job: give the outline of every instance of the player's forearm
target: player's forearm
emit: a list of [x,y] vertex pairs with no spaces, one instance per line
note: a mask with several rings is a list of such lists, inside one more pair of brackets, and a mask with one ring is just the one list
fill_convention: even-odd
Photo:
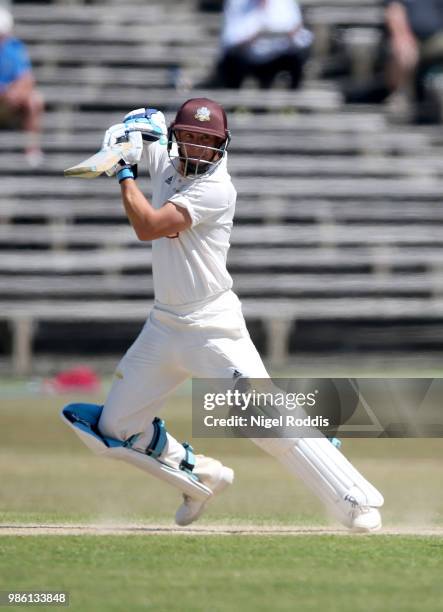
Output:
[[155,226],[155,210],[147,199],[138,187],[135,180],[131,179],[126,179],[120,183],[121,189],[121,193],[123,202],[127,216],[139,240],[149,240],[153,239]]

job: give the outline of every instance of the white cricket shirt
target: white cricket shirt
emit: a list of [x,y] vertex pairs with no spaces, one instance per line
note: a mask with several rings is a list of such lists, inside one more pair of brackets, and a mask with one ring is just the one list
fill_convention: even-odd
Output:
[[157,209],[169,201],[188,210],[193,226],[173,237],[156,239],[152,243],[152,263],[155,300],[159,303],[172,306],[186,305],[208,299],[230,289],[232,285],[232,280],[226,268],[226,261],[236,202],[236,191],[227,172],[226,155],[213,172],[201,177],[191,178],[183,177],[176,171],[169,158],[166,146],[156,142],[149,145],[145,150],[145,157],[152,182],[152,206]]

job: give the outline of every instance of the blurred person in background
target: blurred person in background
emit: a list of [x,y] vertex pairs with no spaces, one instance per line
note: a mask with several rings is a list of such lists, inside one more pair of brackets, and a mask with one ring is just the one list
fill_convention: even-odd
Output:
[[12,35],[13,23],[13,18],[10,12],[5,8],[0,6],[0,122],[9,126],[19,125],[26,133],[25,153],[28,164],[32,167],[36,167],[41,164],[43,157],[40,145],[41,123],[44,106],[41,94],[36,90],[29,57],[24,43]]
[[390,91],[405,91],[416,107],[414,119],[418,121],[437,120],[438,107],[438,101],[433,99],[433,91],[427,87],[427,79],[434,73],[443,73],[443,0],[385,0],[386,11],[385,16],[386,26],[389,38],[389,56],[387,64],[387,84]]
[[221,50],[214,76],[199,86],[213,87],[240,88],[246,78],[253,77],[258,81],[260,88],[267,89],[272,86],[277,75],[281,73],[289,74],[289,88],[294,89],[299,87],[302,77],[304,65],[308,57],[313,35],[304,27],[300,8],[295,0],[226,0],[224,8],[224,21],[221,39]]
[[349,103],[382,103],[389,98],[392,112],[417,122],[434,122],[440,120],[440,103],[433,87],[433,77],[439,73],[443,75],[443,0],[383,0],[384,12],[384,33],[375,63],[374,79],[367,83],[354,85],[345,90],[345,100]]

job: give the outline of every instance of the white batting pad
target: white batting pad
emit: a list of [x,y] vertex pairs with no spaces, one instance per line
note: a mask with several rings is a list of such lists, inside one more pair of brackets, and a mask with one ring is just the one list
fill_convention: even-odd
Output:
[[354,511],[356,507],[381,507],[385,501],[379,491],[361,475],[358,471],[330,441],[324,437],[317,438],[283,439],[254,439],[253,441],[264,450],[274,456],[292,473],[298,476],[323,502],[339,521],[349,528],[353,526]]
[[[62,411],[61,416],[64,422],[71,428],[87,447],[96,454],[122,460],[133,465],[157,478],[164,481],[173,486],[183,493],[190,496],[199,501],[207,501],[212,495],[212,491],[204,485],[191,473],[171,467],[143,453],[124,446],[121,441],[101,437],[96,431],[96,425],[99,419],[102,407],[92,404],[71,404]],[[73,422],[65,415],[68,410],[80,415],[81,421]]]
[[166,482],[178,489],[183,493],[199,501],[207,501],[212,495],[212,491],[200,482],[188,472],[170,467],[162,462],[147,455],[122,446],[107,449],[107,455],[113,458],[122,460],[135,466]]

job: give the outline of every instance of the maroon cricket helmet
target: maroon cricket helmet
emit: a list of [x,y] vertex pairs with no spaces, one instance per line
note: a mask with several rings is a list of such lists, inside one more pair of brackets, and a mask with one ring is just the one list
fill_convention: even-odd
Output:
[[227,119],[225,111],[217,102],[207,98],[194,98],[186,101],[178,110],[175,119],[170,126],[170,130],[186,130],[194,132],[209,134],[218,137],[225,142],[229,137],[229,133],[227,125]]

